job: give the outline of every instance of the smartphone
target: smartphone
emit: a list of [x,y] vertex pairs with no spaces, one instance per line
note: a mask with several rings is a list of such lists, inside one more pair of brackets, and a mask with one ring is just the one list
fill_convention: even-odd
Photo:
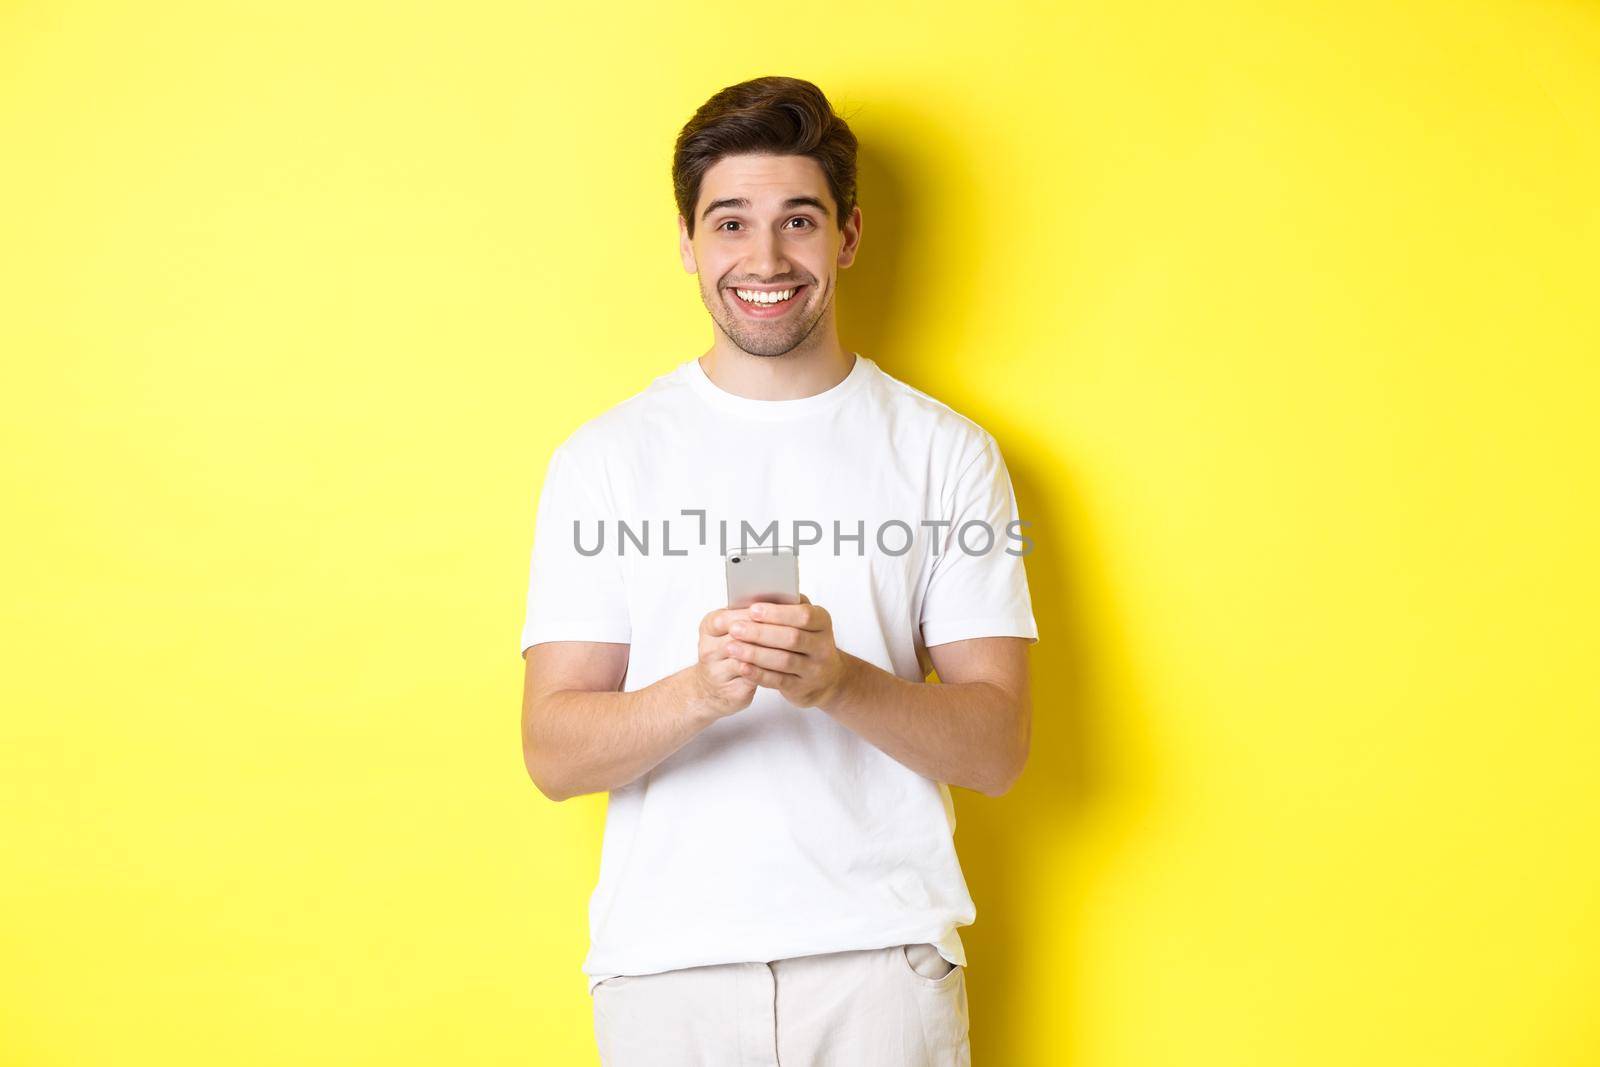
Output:
[[801,602],[798,586],[797,550],[793,547],[759,548],[734,553],[725,557],[728,598],[728,608],[743,608],[757,601],[774,603],[797,604]]

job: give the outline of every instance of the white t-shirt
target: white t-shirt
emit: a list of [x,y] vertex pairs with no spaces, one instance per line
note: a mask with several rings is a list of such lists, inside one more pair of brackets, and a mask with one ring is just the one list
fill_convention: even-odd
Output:
[[[552,454],[538,504],[522,648],[554,639],[629,643],[624,691],[634,691],[696,663],[701,617],[727,603],[724,551],[796,546],[800,591],[831,614],[837,647],[907,680],[924,682],[932,668],[925,646],[983,636],[1038,638],[1022,558],[1033,542],[1019,516],[1010,477],[994,439],[977,424],[857,355],[849,376],[825,392],[792,400],[751,400],[722,390],[693,358],[575,430]],[[949,788],[903,765],[819,709],[794,707],[774,689],[761,687],[748,707],[711,725],[635,781],[610,792],[597,885],[589,901],[591,947],[583,966],[591,990],[605,977],[931,941],[954,965],[967,963],[957,929],[977,916],[954,849],[955,815]]]

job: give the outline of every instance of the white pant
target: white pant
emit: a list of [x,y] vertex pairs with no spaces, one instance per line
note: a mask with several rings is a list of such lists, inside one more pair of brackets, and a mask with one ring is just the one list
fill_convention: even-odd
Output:
[[607,979],[593,989],[595,1036],[604,1067],[964,1067],[970,1067],[968,1007],[963,967],[948,964],[929,943],[756,962],[731,963]]

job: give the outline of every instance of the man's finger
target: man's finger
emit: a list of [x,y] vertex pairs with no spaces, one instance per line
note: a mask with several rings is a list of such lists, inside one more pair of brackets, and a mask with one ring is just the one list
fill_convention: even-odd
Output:
[[729,657],[756,664],[764,669],[795,674],[803,659],[803,655],[791,651],[735,641],[732,648],[728,653]]
[[776,649],[785,649],[804,654],[809,641],[808,632],[789,626],[752,621],[739,622],[729,628],[729,635],[740,641]]
[[729,627],[733,622],[750,619],[749,608],[730,608],[719,610],[710,614],[706,622],[706,633],[717,636],[726,636],[729,632]]
[[819,610],[809,602],[794,605],[759,602],[750,606],[751,617],[759,621],[792,626],[805,630],[819,631],[824,628]]
[[797,680],[796,676],[776,671],[768,670],[749,663],[741,662],[740,667],[740,673],[745,677],[755,681],[757,685],[774,689],[778,689]]

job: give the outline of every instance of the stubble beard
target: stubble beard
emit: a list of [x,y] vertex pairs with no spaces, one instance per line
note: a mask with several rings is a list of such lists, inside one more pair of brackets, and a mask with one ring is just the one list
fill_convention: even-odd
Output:
[[[805,322],[797,318],[773,321],[780,328],[771,330],[764,328],[763,324],[740,319],[737,310],[729,308],[722,294],[727,293],[726,301],[739,300],[738,296],[729,289],[717,288],[708,299],[703,295],[708,310],[726,335],[744,352],[759,357],[779,357],[793,351],[810,335],[825,313],[826,308],[819,309],[811,321]],[[814,290],[816,285],[808,283],[807,290]]]

